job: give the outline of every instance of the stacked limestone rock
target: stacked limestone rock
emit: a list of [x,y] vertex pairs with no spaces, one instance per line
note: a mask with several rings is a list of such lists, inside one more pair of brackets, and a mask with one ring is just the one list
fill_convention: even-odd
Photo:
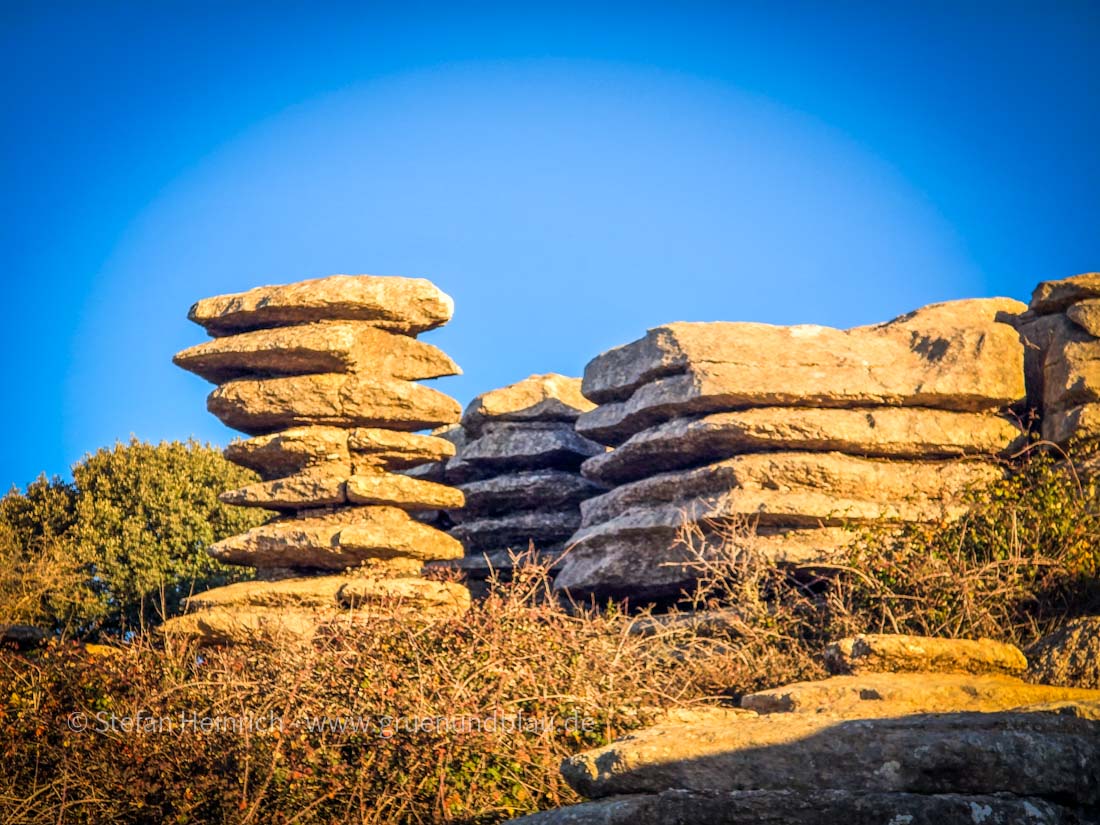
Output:
[[1100,436],[1100,273],[1089,273],[1062,280],[1043,282],[1034,291],[1028,312],[1020,318],[1019,326],[1027,344],[1027,372],[1029,396],[1033,407],[1041,411],[1043,438],[1064,446],[1076,437],[1095,439]]
[[404,468],[454,455],[452,442],[414,432],[458,421],[460,408],[454,400],[414,381],[458,373],[458,367],[441,351],[414,336],[445,323],[454,311],[451,299],[425,279],[340,275],[201,300],[188,315],[215,338],[177,354],[176,364],[218,385],[208,398],[208,408],[226,424],[253,437],[229,445],[226,457],[259,473],[262,481],[221,495],[226,503],[274,510],[279,515],[267,524],[212,545],[210,555],[226,563],[255,566],[267,581],[246,582],[202,593],[190,600],[193,611],[169,623],[166,630],[212,640],[233,640],[261,632],[283,630],[309,636],[321,620],[379,600],[414,608],[461,609],[469,600],[464,588],[417,577],[424,561],[461,557],[462,545],[441,531],[410,518],[409,511],[462,507],[462,493],[444,485],[399,474]]
[[745,696],[738,707],[674,713],[669,720],[597,749],[567,758],[560,771],[578,793],[597,800],[514,820],[525,825],[623,825],[704,822],[713,825],[832,825],[837,822],[949,825],[1095,822],[1100,805],[1100,690],[1030,684],[1018,678],[1028,663],[1018,648],[989,640],[958,640],[876,635],[847,639],[829,650],[825,660],[836,675],[819,682],[804,682]]
[[746,516],[754,526],[753,546],[769,558],[798,562],[822,558],[851,539],[851,526],[877,521],[910,522],[962,511],[954,499],[967,486],[996,478],[1003,470],[992,457],[1015,449],[1022,434],[1010,410],[1024,400],[1023,349],[1012,320],[1025,306],[1008,298],[934,304],[884,324],[842,331],[818,326],[781,327],[755,323],[675,323],[653,329],[643,338],[600,355],[587,365],[581,389],[600,407],[577,418],[578,433],[616,448],[587,460],[581,469],[586,478],[615,488],[582,504],[583,519],[556,585],[573,593],[658,598],[674,596],[692,581],[690,553],[678,541],[685,524],[712,531],[717,521]]
[[537,558],[553,558],[562,551],[565,540],[580,527],[580,503],[606,489],[580,476],[579,468],[583,460],[606,451],[604,447],[578,435],[573,428],[578,415],[596,407],[581,394],[580,379],[554,374],[533,375],[519,382],[478,396],[466,408],[459,427],[441,434],[458,444],[456,457],[419,471],[420,477],[430,475],[455,485],[465,495],[465,508],[447,513],[452,525],[449,534],[463,543],[467,555],[459,564],[471,579],[483,579],[493,570],[506,577],[511,573],[513,556],[534,545]]

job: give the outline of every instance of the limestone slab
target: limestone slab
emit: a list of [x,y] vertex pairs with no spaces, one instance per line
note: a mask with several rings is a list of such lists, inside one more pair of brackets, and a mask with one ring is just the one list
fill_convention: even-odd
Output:
[[342,374],[318,374],[261,379],[236,379],[220,386],[208,396],[207,409],[229,427],[255,435],[303,425],[324,425],[340,427],[379,427],[407,431],[426,429],[457,421],[461,412],[458,403],[437,390],[416,383]]
[[919,408],[820,409],[785,407],[767,407],[693,417],[677,418],[638,432],[616,448],[586,460],[581,469],[584,476],[606,484],[624,483],[658,473],[699,465],[746,452],[785,450],[836,451],[862,456],[897,458],[941,458],[966,455],[1001,455],[1022,447],[1023,434],[1015,421],[986,413],[965,413]]
[[323,373],[365,373],[384,378],[413,380],[460,374],[460,368],[438,348],[409,336],[389,332],[365,322],[345,321],[325,321],[300,325],[258,330],[218,338],[189,348],[175,355],[173,363],[214,383],[245,377]]
[[198,301],[188,313],[189,319],[203,326],[209,334],[218,336],[265,328],[327,320],[356,320],[370,322],[383,329],[413,335],[445,324],[453,315],[453,300],[426,279],[368,275],[333,275],[284,285],[259,287],[240,293],[212,297]]

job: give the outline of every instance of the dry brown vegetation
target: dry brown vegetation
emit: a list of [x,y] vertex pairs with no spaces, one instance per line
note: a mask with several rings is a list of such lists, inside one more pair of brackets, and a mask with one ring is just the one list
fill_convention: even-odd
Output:
[[[80,645],[56,642],[33,654],[0,653],[0,822],[367,823],[488,822],[576,801],[556,771],[561,758],[647,724],[666,709],[734,697],[744,692],[823,674],[819,655],[826,641],[855,632],[885,630],[953,636],[983,635],[1025,643],[1068,616],[1097,609],[1100,521],[1097,489],[1081,485],[1067,465],[1038,453],[1005,482],[974,493],[974,513],[964,521],[859,535],[851,550],[827,569],[782,569],[745,551],[747,524],[717,524],[717,538],[685,536],[697,551],[701,585],[680,608],[660,617],[610,606],[563,605],[550,596],[546,570],[527,564],[511,583],[494,582],[490,595],[458,620],[395,623],[382,607],[365,629],[334,621],[315,643],[201,651],[141,636],[110,655],[94,655]],[[707,611],[717,619],[700,623],[690,611]],[[68,723],[74,717],[89,729],[73,732]],[[216,729],[198,729],[207,718]]]

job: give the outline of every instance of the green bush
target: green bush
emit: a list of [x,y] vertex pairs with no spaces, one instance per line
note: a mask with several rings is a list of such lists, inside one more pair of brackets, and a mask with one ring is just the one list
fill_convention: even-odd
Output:
[[0,611],[12,620],[43,624],[51,630],[89,636],[102,631],[116,633],[141,627],[165,615],[174,615],[189,593],[247,575],[248,571],[219,564],[206,554],[207,545],[255,526],[266,518],[262,511],[225,506],[217,498],[219,493],[257,480],[254,474],[227,462],[217,449],[191,441],[152,445],[134,440],[87,456],[73,467],[73,482],[41,477],[21,492],[14,489],[0,501]]

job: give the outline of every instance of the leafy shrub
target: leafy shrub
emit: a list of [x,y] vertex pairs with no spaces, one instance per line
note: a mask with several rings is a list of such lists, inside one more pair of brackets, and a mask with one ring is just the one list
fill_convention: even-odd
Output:
[[89,455],[73,467],[73,482],[41,477],[22,492],[13,489],[0,502],[0,615],[86,636],[99,631],[118,632],[143,626],[157,617],[178,612],[181,600],[190,592],[247,575],[247,571],[218,564],[206,554],[207,545],[263,522],[262,512],[220,504],[218,493],[255,481],[255,475],[226,461],[217,449],[191,441],[151,445],[134,440]]

